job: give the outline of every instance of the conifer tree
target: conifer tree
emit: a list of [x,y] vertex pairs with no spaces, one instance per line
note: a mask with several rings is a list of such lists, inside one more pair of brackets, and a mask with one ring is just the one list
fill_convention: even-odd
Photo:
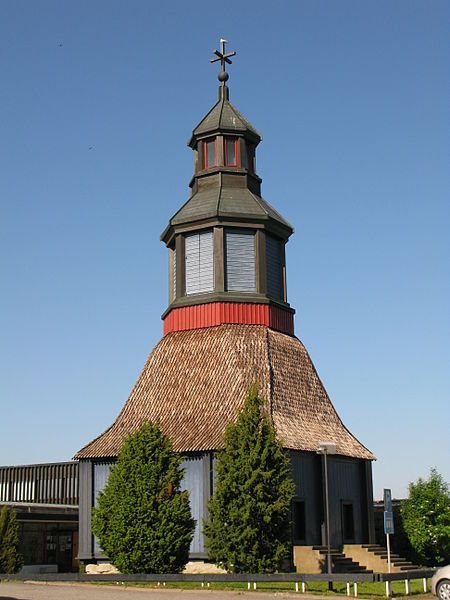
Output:
[[184,471],[180,467],[181,457],[173,452],[171,441],[156,424],[145,423],[138,431],[129,435],[119,453],[117,463],[112,467],[106,487],[99,495],[97,507],[93,511],[92,530],[99,540],[100,546],[115,566],[123,573],[176,573],[181,571],[188,560],[189,549],[195,526],[190,510],[188,492],[179,490]]
[[16,518],[16,514],[14,510],[4,506],[0,513],[0,573],[6,573],[11,574],[19,571],[23,564],[23,558],[19,552],[19,525]]
[[249,392],[243,409],[236,422],[228,425],[225,432],[224,449],[218,453],[215,492],[209,503],[209,518],[204,524],[209,559],[229,571],[237,573],[262,573],[278,571],[289,554],[290,526],[290,509],[294,491],[289,458],[277,439],[274,426],[264,408],[264,401],[259,395],[257,386],[253,386]]

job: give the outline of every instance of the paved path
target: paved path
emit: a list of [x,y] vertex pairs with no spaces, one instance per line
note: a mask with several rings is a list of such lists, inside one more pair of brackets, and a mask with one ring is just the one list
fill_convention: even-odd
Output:
[[301,597],[302,600],[326,600],[321,596],[309,596],[304,594],[286,593],[282,592],[274,593],[252,591],[246,592],[221,591],[217,590],[167,589],[157,589],[127,588],[123,586],[103,586],[84,584],[45,584],[22,582],[0,582],[0,600],[145,600],[201,600],[249,600],[292,599]]

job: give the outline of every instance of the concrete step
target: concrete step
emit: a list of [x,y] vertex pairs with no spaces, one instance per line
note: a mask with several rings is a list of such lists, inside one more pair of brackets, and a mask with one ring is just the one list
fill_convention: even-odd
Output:
[[[391,553],[390,557],[392,565],[397,568],[403,571],[412,570],[416,570],[420,568],[409,561],[405,559],[399,555],[395,553]],[[388,561],[388,555],[387,550],[383,547],[379,545],[373,544],[362,544],[362,547],[366,549],[373,554],[383,560]]]
[[349,564],[358,565],[359,567],[359,562],[355,561],[349,557],[343,556],[333,560],[334,563],[339,564]]
[[365,573],[369,571],[363,566],[361,566],[359,562],[353,560],[352,558],[348,557],[343,553],[342,556],[337,557],[333,557],[333,571],[339,573]]

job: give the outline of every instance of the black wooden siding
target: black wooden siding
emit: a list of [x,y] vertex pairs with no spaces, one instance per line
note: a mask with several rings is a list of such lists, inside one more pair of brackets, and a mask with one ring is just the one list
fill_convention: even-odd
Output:
[[332,546],[338,546],[344,543],[342,520],[342,507],[343,503],[351,503],[353,507],[354,525],[354,536],[353,543],[363,543],[368,540],[366,538],[367,527],[366,522],[363,518],[363,505],[365,494],[365,488],[363,476],[363,461],[341,459],[328,457],[329,475],[330,520],[330,537]]
[[78,505],[78,462],[65,462],[33,465],[0,467],[0,502],[7,503],[7,502],[41,504],[72,505]]
[[321,544],[321,524],[323,520],[322,486],[321,475],[321,465],[319,456],[311,453],[291,452],[291,461],[295,486],[295,498],[305,503],[305,543],[308,545],[317,545]]
[[[372,505],[371,488],[371,481],[367,481],[371,473],[370,463],[366,461],[335,456],[328,456],[328,465],[329,499],[330,515],[330,540],[332,546],[339,547],[344,543],[342,516],[342,509],[343,503],[349,503],[353,506],[354,528],[354,536],[353,543],[368,543],[372,541],[370,514],[368,507]],[[325,543],[322,532],[325,510],[323,456],[312,453],[291,452],[291,461],[294,481],[296,488],[296,498],[305,502],[305,545],[317,545]]]

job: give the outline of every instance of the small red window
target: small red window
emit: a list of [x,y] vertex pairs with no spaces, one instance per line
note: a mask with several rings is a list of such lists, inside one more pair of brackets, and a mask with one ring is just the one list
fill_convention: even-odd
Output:
[[238,138],[234,137],[224,137],[224,146],[225,166],[238,166]]
[[205,169],[217,165],[217,149],[216,138],[209,138],[203,142],[203,164]]

